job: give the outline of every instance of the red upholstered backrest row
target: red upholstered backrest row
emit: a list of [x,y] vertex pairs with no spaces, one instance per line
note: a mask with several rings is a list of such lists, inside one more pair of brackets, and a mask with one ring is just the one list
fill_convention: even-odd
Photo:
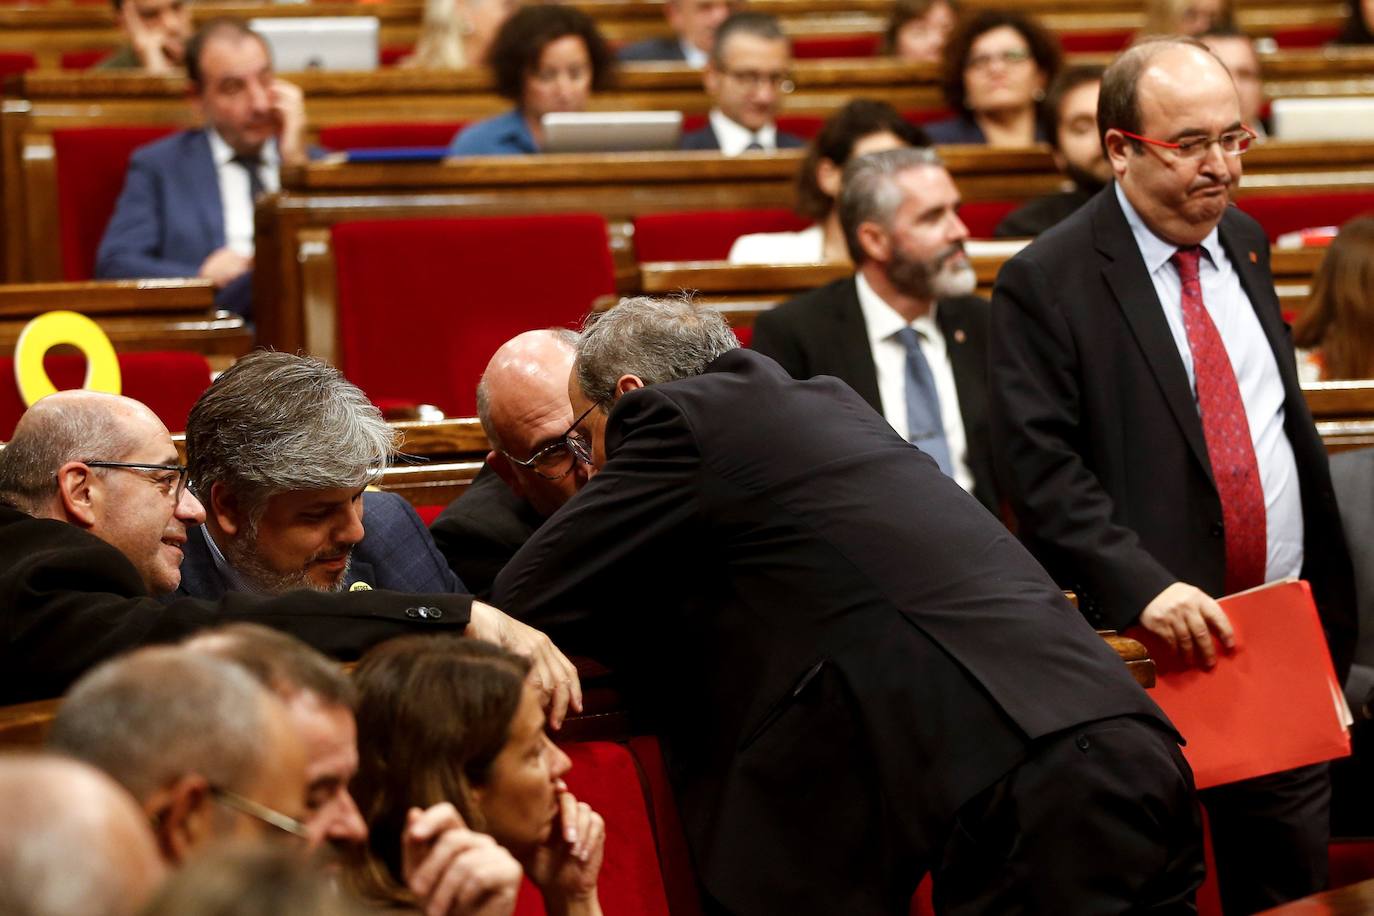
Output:
[[[202,354],[183,352],[118,353],[122,379],[122,393],[147,405],[173,433],[184,431],[189,412],[196,400],[211,382],[211,369]],[[0,357],[0,441],[8,440],[25,408],[20,396],[12,357]],[[59,390],[81,388],[85,377],[86,361],[82,356],[49,354],[43,362],[52,383]]]
[[319,133],[320,144],[327,149],[339,150],[378,148],[425,147],[447,146],[459,131],[468,125],[467,121],[445,122],[395,122],[360,124],[346,124],[321,127]]
[[26,52],[2,52],[0,56],[0,77],[22,73],[37,68],[37,60],[33,54]]
[[1271,242],[1284,233],[1317,226],[1342,225],[1350,219],[1368,211],[1374,211],[1374,192],[1343,192],[1334,194],[1327,193],[1242,197],[1237,200],[1237,206],[1260,222]]
[[[435,404],[450,415],[469,416],[475,413],[475,386],[490,356],[505,340],[525,330],[577,324],[598,297],[615,292],[615,278],[604,217],[594,214],[563,214],[546,216],[355,222],[337,224],[332,230],[337,276],[341,369],[371,397]],[[409,333],[382,333],[384,328],[409,328]]]
[[636,258],[639,262],[705,260],[725,260],[734,241],[741,235],[760,232],[798,231],[807,227],[811,222],[786,209],[761,209],[756,210],[706,211],[684,211],[642,215],[634,219],[634,238]]

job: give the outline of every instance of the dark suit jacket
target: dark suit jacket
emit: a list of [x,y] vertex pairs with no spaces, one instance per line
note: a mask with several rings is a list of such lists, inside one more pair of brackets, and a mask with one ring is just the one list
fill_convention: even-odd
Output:
[[[720,149],[720,143],[709,123],[697,130],[686,133],[681,137],[679,148],[683,150],[693,150],[700,151]],[[805,146],[806,141],[800,137],[778,130],[776,134],[776,144],[778,149],[799,148]]]
[[269,600],[237,592],[215,602],[184,598],[166,604],[148,596],[136,570],[117,549],[89,533],[59,521],[35,518],[0,506],[0,704],[59,696],[78,676],[102,660],[143,645],[177,640],[203,628],[234,621],[250,621],[285,630],[335,658],[355,658],[374,644],[405,633],[437,631],[461,634],[469,618],[472,597],[463,595],[408,595],[382,591],[329,595],[304,591]]
[[1035,237],[1067,218],[1095,196],[1096,190],[1076,188],[1074,190],[1058,192],[1030,200],[1007,215],[994,229],[994,238],[1006,238]]
[[1080,723],[1125,714],[1164,717],[1008,531],[838,379],[791,380],[771,359],[736,349],[713,361],[704,374],[631,392],[618,400],[606,421],[604,466],[572,500],[549,519],[503,571],[492,593],[499,606],[525,619],[579,634],[636,683],[632,695],[657,713],[697,870],[710,894],[734,914],[904,913],[916,880],[946,839],[958,806],[1021,761],[1029,741]]
[[[225,244],[223,213],[216,170],[205,130],[191,130],[178,133],[137,149],[131,157],[122,192],[98,250],[95,277],[102,279],[128,279],[196,276],[205,257]],[[245,316],[251,312],[251,270],[217,292],[216,305]]]
[[686,61],[679,39],[675,36],[651,38],[632,43],[621,48],[617,56],[620,61],[650,62],[655,61]]
[[449,504],[431,525],[430,532],[438,549],[453,570],[480,600],[488,600],[496,576],[545,520],[530,504],[516,496],[489,466],[485,465],[463,495]]
[[[883,411],[872,354],[854,279],[839,280],[796,297],[756,318],[751,348],[779,362],[795,378],[801,379],[830,374],[850,384],[879,414]],[[988,303],[979,297],[969,296],[940,301],[936,313],[937,323],[945,339],[955,379],[968,445],[968,463],[974,478],[976,497],[995,513],[999,508],[991,455],[987,416],[987,341]]]
[[[425,593],[464,593],[468,591],[440,555],[419,516],[404,498],[394,493],[364,492],[364,538],[354,549],[344,586],[362,582],[375,589]],[[217,569],[202,526],[188,532],[188,541],[184,548],[181,583],[175,595],[214,600],[231,591],[229,584]]]
[[[1152,598],[1174,581],[1185,581],[1215,596],[1224,593],[1225,552],[1220,501],[1212,476],[1197,406],[1181,358],[1112,185],[1008,262],[998,276],[992,306],[991,409],[994,452],[1005,473],[1004,490],[1014,504],[1027,545],[1061,583],[1080,593],[1091,621],[1117,630],[1131,624]],[[1267,237],[1252,219],[1232,207],[1222,218],[1219,234],[1273,350],[1285,392],[1285,428],[1295,456],[1302,498],[1305,533],[1303,576],[1311,582],[1339,675],[1343,678],[1350,663],[1355,630],[1351,569],[1336,507],[1325,452],[1298,383],[1290,335],[1282,320],[1270,270]]]

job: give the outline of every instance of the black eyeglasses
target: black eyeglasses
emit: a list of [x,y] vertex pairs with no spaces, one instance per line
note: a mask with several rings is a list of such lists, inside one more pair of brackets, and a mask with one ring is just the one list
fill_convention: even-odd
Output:
[[101,461],[84,461],[88,467],[105,468],[136,471],[163,472],[162,474],[152,479],[170,495],[174,495],[174,501],[179,503],[188,485],[188,466],[178,464],[162,464]]
[[303,822],[267,806],[232,791],[216,786],[211,786],[209,790],[212,798],[219,803],[299,839],[310,840],[310,832]]
[[536,451],[529,459],[518,459],[504,451],[500,453],[513,463],[529,469],[542,478],[552,481],[560,480],[568,475],[579,461],[590,466],[592,462],[591,447],[585,436],[577,432],[577,428],[600,402],[591,405],[570,427],[561,437]]

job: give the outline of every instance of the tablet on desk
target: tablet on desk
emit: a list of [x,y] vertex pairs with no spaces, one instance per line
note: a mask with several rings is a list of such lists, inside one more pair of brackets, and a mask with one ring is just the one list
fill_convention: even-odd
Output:
[[274,69],[280,73],[298,72],[310,70],[353,71],[368,71],[377,69],[379,61],[379,25],[375,16],[341,17],[263,18],[249,20],[249,26],[267,42],[272,54]]
[[561,112],[545,114],[541,120],[544,133],[543,152],[577,152],[655,151],[676,149],[681,135],[682,113],[678,111],[649,111],[645,112]]

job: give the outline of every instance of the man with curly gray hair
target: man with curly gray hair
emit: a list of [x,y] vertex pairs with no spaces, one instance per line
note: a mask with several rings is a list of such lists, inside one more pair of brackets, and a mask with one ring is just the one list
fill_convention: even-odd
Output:
[[1204,875],[1200,817],[1177,733],[1108,647],[1001,523],[841,380],[826,376],[798,382],[768,357],[740,349],[719,313],[685,302],[630,298],[589,322],[580,340],[568,393],[598,472],[519,551],[496,580],[492,599],[522,619],[557,624],[569,641],[590,644],[626,679],[625,697],[660,730],[696,871],[716,913],[885,916],[906,913],[923,872],[933,871],[936,899],[950,913],[1183,911]]
[[196,492],[207,509],[205,526],[190,531],[179,594],[213,599],[231,590],[278,594],[301,587],[329,591],[366,587],[430,593],[465,591],[440,554],[415,511],[399,495],[364,491],[393,458],[394,433],[364,393],[328,364],[310,357],[260,350],[243,358],[217,379],[192,408],[187,427],[188,468]]

